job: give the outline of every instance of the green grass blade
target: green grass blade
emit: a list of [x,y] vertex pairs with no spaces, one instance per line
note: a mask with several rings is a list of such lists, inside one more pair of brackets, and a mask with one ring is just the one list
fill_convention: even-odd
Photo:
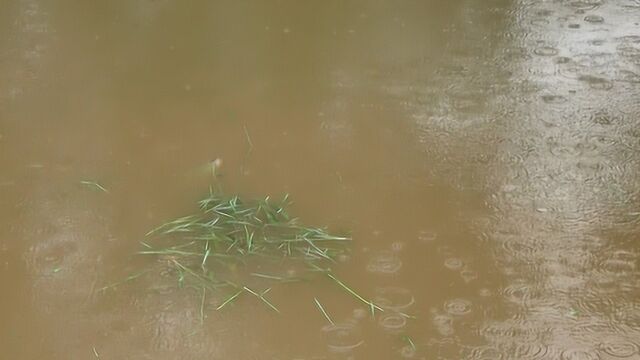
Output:
[[102,192],[106,193],[110,192],[107,189],[97,182],[93,181],[86,180],[82,180],[81,182],[80,180],[80,184],[84,185],[93,189],[96,190],[102,191]]
[[314,297],[314,300],[317,307],[319,309],[326,319],[331,325],[336,325],[325,310],[321,303],[319,302],[317,298]]
[[261,278],[279,281],[286,280],[282,277],[276,276],[259,273],[254,273],[256,272],[252,273],[249,275]]
[[200,321],[202,325],[204,322],[205,315],[204,311],[206,299],[206,289],[203,285],[202,290],[202,296],[200,308]]
[[[250,293],[257,297],[262,301],[269,307],[273,310],[278,313],[280,313],[279,309],[277,308],[262,295],[257,293],[251,289],[245,286],[244,289],[245,290]],[[262,294],[268,292],[269,289]]]
[[205,268],[206,262],[211,252],[211,248],[207,249],[203,257],[203,262],[202,260],[201,266],[204,270]]
[[147,269],[147,270],[142,271],[132,274],[128,276],[123,280],[106,286],[97,290],[98,292],[105,291],[109,289],[114,288],[118,286],[131,281],[151,271],[151,269]]
[[228,304],[235,300],[238,296],[244,292],[244,290],[240,290],[227,299],[216,308],[216,310],[220,310]]
[[384,310],[380,307],[371,301],[367,300],[357,293],[344,283],[337,278],[332,274],[327,272],[327,276],[333,280],[341,287],[346,291],[362,302],[370,307],[373,316],[375,314],[375,310],[377,310],[383,312]]

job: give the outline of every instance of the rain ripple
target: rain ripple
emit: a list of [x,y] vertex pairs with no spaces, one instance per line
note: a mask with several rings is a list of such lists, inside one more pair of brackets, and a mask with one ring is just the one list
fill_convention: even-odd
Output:
[[568,349],[563,351],[562,351],[560,355],[560,359],[565,360],[596,360],[600,359],[597,353],[592,349]]
[[603,4],[603,0],[581,0],[577,1],[574,1],[570,3],[569,4],[570,7],[574,9],[581,10],[592,10],[596,9],[602,5]]
[[418,236],[418,240],[423,243],[430,243],[434,242],[437,238],[437,234],[433,231],[425,230],[423,230],[419,232]]
[[545,57],[558,55],[559,51],[557,48],[550,46],[543,46],[539,47],[534,50],[534,54],[538,55],[539,56],[545,56]]
[[598,346],[598,351],[609,356],[616,358],[630,358],[635,355],[640,355],[640,344],[629,341],[615,338],[603,340],[599,347]]
[[640,83],[640,75],[634,72],[627,70],[619,70],[617,76],[616,80],[621,82],[632,83],[637,84],[635,83]]
[[481,336],[498,344],[511,343],[515,341],[523,343],[538,343],[548,338],[553,331],[553,329],[544,327],[532,322],[511,319],[501,323],[497,322],[488,324],[478,330]]
[[472,309],[472,305],[471,301],[464,299],[459,298],[457,299],[453,299],[446,302],[444,306],[446,312],[451,315],[459,316],[466,315],[470,313]]
[[583,19],[587,22],[592,23],[602,23],[604,22],[604,18],[603,17],[598,15],[592,14],[593,15],[588,15]]
[[391,251],[381,251],[374,254],[370,260],[366,268],[369,272],[385,274],[394,274],[398,272],[402,266],[402,261],[397,255],[397,254]]
[[536,360],[541,359],[545,359],[549,357],[551,350],[547,345],[541,343],[535,342],[530,343],[523,343],[516,346],[515,351],[515,358],[519,359]]
[[601,260],[595,269],[596,273],[612,275],[614,276],[629,275],[636,271],[636,264],[638,260],[638,256],[631,252],[620,250],[609,253],[606,259]]
[[567,98],[561,95],[551,94],[546,94],[541,96],[542,101],[547,104],[551,104],[556,105],[565,103],[569,100]]
[[440,314],[438,314],[433,317],[433,324],[439,334],[443,336],[451,336],[454,332],[453,323],[453,319],[451,316]]
[[466,268],[461,271],[460,270],[460,275],[463,280],[465,283],[469,283],[479,278],[477,277],[479,276],[477,271],[470,269]]
[[349,323],[328,325],[322,328],[323,333],[324,333],[328,348],[333,352],[340,353],[347,353],[352,351],[362,345],[364,342],[360,329],[355,324]]
[[445,259],[444,264],[445,267],[450,270],[461,270],[464,265],[464,263],[460,258],[452,257],[453,258],[449,258]]
[[580,295],[574,305],[575,307],[573,310],[580,316],[590,316],[598,314],[603,314],[610,313],[616,309],[616,305],[614,299],[604,295],[601,291]]
[[407,317],[397,313],[392,313],[390,314],[386,314],[380,317],[379,321],[379,325],[387,332],[396,334],[402,332],[407,323]]
[[633,303],[628,303],[618,306],[617,310],[614,314],[613,322],[617,325],[619,329],[632,329],[634,333],[638,335],[637,338],[640,338],[640,303],[637,302]]
[[578,77],[578,81],[585,82],[591,89],[598,90],[609,90],[613,87],[613,83],[605,78],[589,75],[582,75]]
[[504,355],[497,348],[489,346],[479,346],[471,349],[470,353],[464,359],[471,360],[496,360],[503,359]]
[[385,287],[376,289],[375,293],[374,302],[383,308],[399,312],[407,309],[415,303],[415,299],[411,292],[407,289],[398,287]]

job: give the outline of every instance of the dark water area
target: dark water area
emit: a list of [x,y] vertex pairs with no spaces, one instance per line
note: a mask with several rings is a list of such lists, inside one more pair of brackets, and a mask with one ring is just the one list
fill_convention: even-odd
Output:
[[[640,359],[640,2],[636,0],[527,1],[221,1],[117,0],[108,2],[5,0],[0,6],[0,359],[405,359]],[[368,308],[327,279],[273,289],[268,296],[281,312],[269,311],[257,298],[245,297],[216,312],[224,297],[213,294],[202,303],[198,293],[157,272],[106,291],[98,291],[159,260],[135,256],[147,232],[165,221],[193,212],[211,184],[210,163],[221,158],[220,180],[227,192],[249,198],[290,194],[294,202],[290,210],[305,222],[352,234],[352,255],[333,266],[342,280],[386,309],[371,316]],[[312,299],[318,299],[336,324],[330,325]],[[98,182],[107,192],[86,184],[82,181]]]

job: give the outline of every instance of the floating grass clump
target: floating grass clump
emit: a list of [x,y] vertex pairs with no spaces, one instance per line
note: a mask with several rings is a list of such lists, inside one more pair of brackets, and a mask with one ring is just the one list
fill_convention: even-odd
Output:
[[[209,196],[199,202],[200,214],[179,218],[164,224],[146,234],[146,236],[179,234],[181,239],[191,241],[180,245],[180,248],[167,248],[160,250],[165,254],[201,257],[203,267],[207,263],[209,257],[222,257],[228,259],[239,260],[248,255],[264,256],[268,257],[279,256],[311,262],[318,260],[335,261],[339,255],[345,254],[347,247],[335,243],[351,240],[350,238],[331,235],[324,229],[308,227],[299,224],[297,220],[287,214],[288,196],[278,203],[271,202],[269,197],[256,201],[243,201],[237,196],[229,197],[210,191]],[[155,254],[152,249],[141,254]]]
[[[242,296],[252,296],[275,312],[280,310],[267,297],[273,285],[309,280],[320,275],[336,284],[356,299],[366,304],[372,312],[382,309],[353,290],[331,273],[331,265],[349,254],[350,237],[332,235],[324,228],[305,226],[289,215],[287,208],[290,204],[288,195],[277,202],[269,198],[248,201],[235,196],[229,196],[210,189],[208,196],[199,201],[199,211],[195,214],[183,217],[165,223],[145,234],[149,240],[142,242],[144,249],[137,254],[157,257],[175,274],[179,287],[193,287],[202,291],[201,316],[204,310],[207,291],[224,295],[214,308],[221,310]],[[328,321],[332,322],[323,307],[316,299],[316,304]]]

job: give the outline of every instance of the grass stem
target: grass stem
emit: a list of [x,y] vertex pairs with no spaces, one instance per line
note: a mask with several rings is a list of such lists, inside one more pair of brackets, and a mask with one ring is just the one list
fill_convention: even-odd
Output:
[[314,300],[316,305],[326,319],[331,325],[335,325],[335,324],[322,305],[318,300],[318,299],[314,297]]

